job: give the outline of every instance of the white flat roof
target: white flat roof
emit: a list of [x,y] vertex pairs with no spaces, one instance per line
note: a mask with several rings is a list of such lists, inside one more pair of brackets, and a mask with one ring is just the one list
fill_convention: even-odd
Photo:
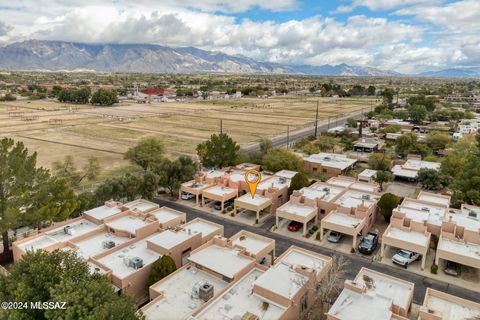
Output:
[[186,319],[199,307],[205,303],[203,300],[198,297],[198,288],[207,283],[214,286],[214,295],[222,290],[228,283],[208,273],[193,267],[187,267],[176,272],[166,280],[161,282],[156,285],[152,286],[155,290],[163,294],[163,298],[157,299],[155,303],[146,308],[141,309],[147,320],[168,319]]
[[194,233],[188,234],[188,231],[182,230],[176,232],[169,230],[162,231],[164,232],[157,233],[150,237],[149,241],[162,247],[168,249],[170,249],[186,241],[190,238],[194,237],[195,235]]
[[440,297],[429,295],[426,304],[428,308],[442,313],[442,320],[455,320],[474,319],[480,316],[480,308],[473,308],[469,306],[463,305],[456,302],[440,298]]
[[377,170],[367,169],[363,170],[359,175],[360,178],[360,176],[363,177],[370,177],[368,178],[375,176],[377,174]]
[[19,247],[23,249],[25,251],[34,251],[39,249],[43,249],[53,244],[55,244],[59,242],[49,236],[43,235],[36,238],[30,240],[21,244]]
[[257,189],[260,190],[264,190],[270,188],[276,188],[280,189],[284,187],[289,187],[291,180],[283,177],[275,176],[273,176],[269,179],[263,180],[258,184]]
[[165,207],[161,207],[163,208],[156,209],[150,212],[149,213],[155,216],[159,223],[165,223],[174,219],[181,215],[180,214],[180,213],[173,211],[172,210]]
[[434,203],[448,206],[450,203],[449,198],[441,197],[443,196],[438,196],[434,194],[432,194],[421,192],[417,198],[417,199]]
[[106,222],[105,224],[110,227],[112,228],[126,231],[132,234],[134,234],[137,229],[142,227],[148,224],[148,222],[143,217],[139,217],[132,215],[126,215],[114,220]]
[[392,313],[390,310],[392,302],[391,298],[381,295],[371,295],[358,293],[348,289],[343,289],[339,296],[328,312],[328,313],[336,318],[344,320],[368,320],[372,319],[379,320],[392,320]]
[[217,195],[222,196],[224,196],[233,192],[236,192],[237,190],[227,187],[217,186],[219,185],[203,190],[206,192]]
[[304,286],[306,285],[308,278],[305,276],[295,272],[291,269],[289,264],[280,262],[275,265],[271,267],[254,282],[254,285],[267,289],[283,297],[290,299]]
[[317,210],[315,207],[313,207],[301,204],[297,204],[289,202],[288,202],[283,205],[277,209],[290,214],[299,216],[303,217],[307,217],[308,216]]
[[[75,237],[82,235],[91,231],[97,228],[99,226],[88,220],[84,219],[81,219],[74,222],[65,225],[55,229],[45,232],[45,234],[59,242],[67,241]],[[65,233],[64,228],[69,225],[72,235]]]
[[87,238],[81,241],[75,242],[75,245],[79,247],[79,248],[76,252],[85,259],[87,259],[92,256],[96,255],[106,250],[103,246],[104,241],[113,241],[116,246],[131,239],[127,237],[120,237],[114,234],[105,231],[97,234],[92,237]]
[[324,268],[326,264],[325,260],[321,259],[321,258],[303,251],[295,249],[289,251],[286,255],[283,256],[280,262],[284,262],[291,265],[297,265],[306,267],[314,270],[318,273]]
[[[264,273],[259,269],[255,268],[238,281],[227,291],[220,296],[214,299],[211,304],[196,316],[195,319],[202,320],[235,319],[240,319],[247,311],[252,313],[262,319],[268,320],[279,319],[286,309],[262,298],[262,297],[252,293],[253,282]],[[263,306],[264,301],[268,303],[268,307],[265,311]]]
[[[365,269],[363,269],[358,275],[355,280],[355,282],[360,283],[366,286],[368,293],[379,294],[393,299],[393,303],[398,306],[403,307],[408,307],[409,302],[413,294],[414,285],[406,283],[397,279]],[[366,285],[366,281],[368,285]]]
[[282,170],[275,173],[275,176],[283,177],[288,179],[292,179],[298,172],[289,170]]
[[94,218],[101,220],[121,212],[121,209],[117,207],[109,207],[105,205],[83,212],[86,214]]
[[418,170],[407,170],[403,169],[401,165],[394,165],[392,169],[392,173],[396,176],[411,178],[416,178],[418,174]]
[[126,203],[125,206],[129,208],[131,210],[136,210],[142,212],[153,208],[157,208],[158,206],[157,204],[146,200],[140,199],[141,200],[136,200],[129,203]]
[[183,225],[182,227],[187,230],[190,229],[192,234],[201,233],[203,238],[207,237],[211,234],[215,232],[219,229],[219,227],[205,220],[201,219],[195,219]]
[[222,247],[215,244],[214,245],[210,245],[199,251],[192,253],[188,259],[193,262],[227,277],[231,279],[239,272],[253,261],[249,259],[239,255],[239,250],[234,248]]
[[394,238],[398,240],[409,242],[417,245],[426,246],[428,245],[427,240],[428,242],[428,237],[423,233],[412,231],[406,231],[393,227],[391,227],[387,236]]
[[369,183],[359,182],[355,182],[349,187],[355,189],[370,192],[375,192],[378,190],[378,186]]
[[438,170],[439,169],[440,169],[441,164],[437,162],[419,160],[415,159],[409,159],[401,166],[405,169],[417,170],[417,171],[423,168],[434,169]]
[[245,181],[245,176],[243,174],[237,173],[233,173],[235,174],[230,175],[230,180],[234,182]]
[[362,221],[364,219],[360,219],[350,215],[338,212],[333,212],[328,215],[328,216],[324,218],[326,222],[335,224],[343,226],[356,228]]
[[357,162],[357,160],[348,158],[347,156],[342,154],[324,153],[319,153],[317,154],[313,154],[304,158],[304,160],[310,162],[314,163],[318,163],[325,167],[330,167],[339,169],[344,170]]
[[257,255],[256,254],[268,247],[269,243],[260,239],[252,237],[247,234],[246,235],[245,233],[231,242],[235,245],[238,245],[243,247],[246,248],[247,252]]
[[332,200],[336,197],[341,193],[346,190],[345,188],[324,183],[318,182],[314,184],[299,191],[301,191],[306,190],[307,194],[303,193],[307,198],[314,199],[315,196],[323,194],[322,199],[323,200],[328,202]]
[[150,236],[142,239],[121,250],[113,252],[99,259],[98,261],[113,271],[111,273],[122,279],[126,277],[137,270],[131,267],[128,267],[124,261],[126,259],[137,257],[142,258],[144,266],[154,262],[162,255],[147,248],[147,241],[151,238],[157,234],[154,234]]
[[480,260],[480,244],[476,244],[468,242],[463,242],[447,239],[442,237],[442,241],[439,243],[438,248],[444,251],[448,251],[454,254],[464,256],[475,259]]
[[267,202],[271,202],[271,199],[263,196],[261,195],[255,194],[254,198],[253,199],[250,193],[248,193],[246,194],[241,196],[236,199],[235,201],[238,201],[254,205],[259,206],[266,204]]
[[212,171],[208,171],[206,176],[209,178],[214,178],[223,176],[225,173],[224,171],[216,170],[210,170]]
[[421,221],[425,220],[432,224],[441,225],[447,211],[446,207],[431,205],[419,202],[413,199],[406,199],[400,206],[398,211],[405,213],[408,218],[417,221]]
[[344,207],[349,208],[356,207],[363,204],[367,207],[371,206],[378,200],[378,196],[363,192],[359,191],[352,190],[348,190],[335,201],[335,203]]
[[[461,213],[448,213],[445,220],[448,221],[451,216],[452,220],[456,222],[458,226],[461,226],[468,230],[474,231],[478,231],[480,228],[480,208],[471,206],[464,206]],[[472,216],[476,214],[476,217]]]

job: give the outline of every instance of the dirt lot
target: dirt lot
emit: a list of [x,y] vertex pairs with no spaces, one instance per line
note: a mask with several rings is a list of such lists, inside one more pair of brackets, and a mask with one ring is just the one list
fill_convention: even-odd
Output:
[[[126,165],[123,155],[125,151],[143,137],[156,136],[163,138],[167,151],[170,155],[187,154],[194,154],[196,145],[205,140],[213,133],[219,132],[221,123],[223,131],[229,134],[238,142],[242,144],[258,140],[262,137],[272,137],[286,132],[288,124],[291,130],[312,126],[315,118],[317,99],[310,99],[290,97],[278,97],[266,99],[246,99],[170,103],[130,104],[122,103],[112,107],[93,107],[89,105],[70,105],[47,100],[37,101],[19,101],[0,103],[0,136],[6,136],[21,140],[32,150],[38,152],[38,163],[49,168],[53,161],[61,159],[66,155],[74,156],[78,166],[82,166],[91,155],[97,157],[105,171],[117,170]],[[319,119],[360,110],[364,107],[367,112],[374,100],[347,100],[327,98],[320,98],[319,103]]]

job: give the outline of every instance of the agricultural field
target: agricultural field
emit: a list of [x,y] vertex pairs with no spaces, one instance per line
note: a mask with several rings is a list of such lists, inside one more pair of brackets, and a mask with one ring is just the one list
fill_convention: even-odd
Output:
[[319,104],[319,120],[362,110],[369,111],[375,99],[354,99],[275,97],[266,99],[248,98],[233,100],[212,100],[187,103],[166,103],[154,102],[147,104],[121,103],[112,107],[93,107],[89,105],[69,105],[50,100],[30,101],[26,100],[0,103],[0,135],[10,137],[24,142],[29,149],[38,153],[38,161],[41,166],[50,167],[53,161],[62,159],[67,155],[73,155],[78,167],[83,166],[91,155],[98,158],[104,172],[122,170],[128,163],[122,158],[125,151],[143,137],[155,136],[163,139],[169,157],[183,154],[194,155],[196,145],[209,138],[211,134],[220,132],[220,128],[240,144],[252,143],[263,137],[272,137],[286,132],[288,126],[290,131],[301,129],[313,125],[315,119],[317,100]]

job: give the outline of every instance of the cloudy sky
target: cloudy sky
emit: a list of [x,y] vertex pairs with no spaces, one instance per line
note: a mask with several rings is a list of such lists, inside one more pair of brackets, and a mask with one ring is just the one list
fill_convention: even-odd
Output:
[[171,46],[192,46],[204,49],[221,51],[232,54],[242,54],[259,60],[283,63],[320,65],[345,63],[353,65],[368,66],[411,73],[454,67],[480,66],[480,0],[449,1],[445,0],[285,0],[139,0],[133,1],[115,0],[111,1],[93,0],[24,0],[8,1],[0,0],[0,45],[30,39],[62,40],[95,43],[153,43]]

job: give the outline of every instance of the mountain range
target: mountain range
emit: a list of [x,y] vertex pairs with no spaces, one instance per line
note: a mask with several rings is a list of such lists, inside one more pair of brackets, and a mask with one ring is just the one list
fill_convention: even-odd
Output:
[[[400,73],[368,67],[351,66],[346,64],[313,66],[309,65],[291,65],[257,61],[248,57],[236,55],[230,55],[220,52],[203,50],[192,47],[175,48],[150,44],[91,44],[59,41],[27,40],[26,41],[13,43],[0,48],[0,69],[8,70],[80,71],[119,72],[170,73],[255,73],[278,74],[328,75],[339,76],[403,76]],[[421,74],[423,76],[480,76],[480,67],[471,69],[451,69]]]

